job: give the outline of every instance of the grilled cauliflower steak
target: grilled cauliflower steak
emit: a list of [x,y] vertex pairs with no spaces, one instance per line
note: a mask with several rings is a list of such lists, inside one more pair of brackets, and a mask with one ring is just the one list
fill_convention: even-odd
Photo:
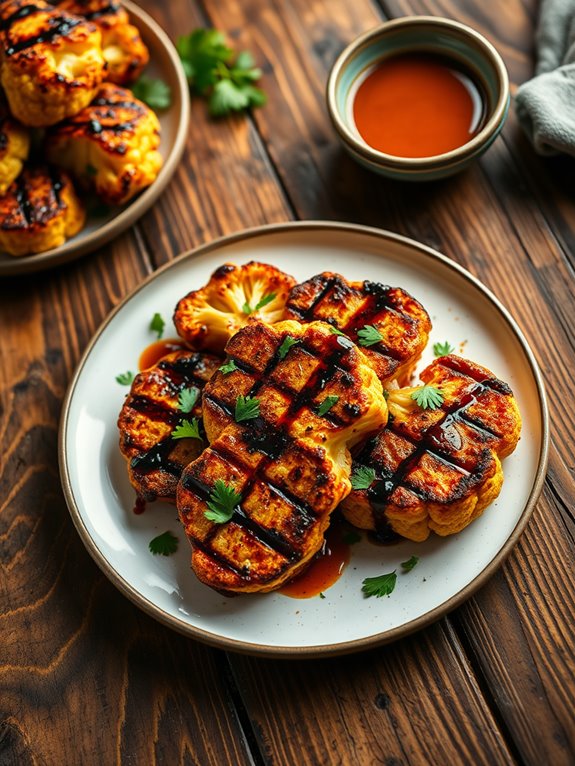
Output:
[[105,64],[101,48],[101,34],[95,25],[85,19],[55,8],[43,0],[6,0],[0,4],[0,61],[1,83],[5,90],[12,114],[25,125],[39,127],[52,125],[78,112],[91,101],[104,75]]
[[520,435],[521,420],[517,405],[509,386],[486,369],[470,361],[451,355],[437,359],[423,371],[420,377],[423,382],[440,390],[444,398],[439,409],[421,409],[412,398],[413,388],[392,391],[389,396],[389,423],[378,435],[368,441],[354,458],[354,472],[362,468],[373,469],[376,478],[367,489],[355,489],[343,502],[342,509],[347,520],[361,528],[375,530],[384,537],[390,532],[418,542],[426,539],[431,531],[443,536],[457,533],[479,516],[499,494],[503,479],[501,460],[514,450]]
[[[172,438],[175,429],[186,421],[191,423],[194,418],[201,419],[201,389],[221,363],[221,359],[213,355],[182,350],[168,354],[157,363],[136,376],[120,413],[118,423],[120,434],[120,450],[128,462],[129,480],[139,496],[148,502],[160,498],[175,503],[177,483],[183,468],[198,457],[205,445],[202,439],[192,438]],[[188,403],[197,397],[192,409],[188,411],[186,406],[182,409],[180,397],[184,391],[189,392]],[[203,436],[201,425],[199,432]]]
[[121,85],[129,85],[139,76],[149,60],[149,52],[142,40],[138,29],[129,23],[128,14],[119,2],[107,0],[62,0],[52,3],[61,9],[83,17],[96,24],[101,33],[103,54],[107,66],[106,71],[106,80]]
[[5,195],[0,198],[0,251],[19,256],[45,251],[60,246],[69,238],[77,234],[84,225],[85,211],[75,192],[72,182],[68,175],[56,168],[45,167],[25,168],[19,176],[11,185]]
[[295,279],[276,268],[267,264],[251,262],[241,266],[226,263],[215,271],[206,285],[200,289],[191,292],[178,302],[174,315],[174,323],[179,334],[191,347],[222,353],[229,338],[249,322],[259,320],[272,324],[282,319],[288,293],[296,283]]
[[160,124],[154,112],[134,97],[130,91],[105,82],[98,91],[92,103],[77,114],[51,129],[46,137],[46,151],[49,159],[67,169],[86,187],[92,187],[104,202],[113,205],[121,205],[155,181],[162,165],[162,157],[158,150],[160,142]]
[[285,318],[303,322],[318,320],[327,321],[359,345],[384,385],[396,380],[401,386],[406,384],[427,342],[431,324],[430,318],[422,305],[404,290],[369,281],[350,282],[337,273],[324,272],[298,285],[291,291],[286,307]]
[[[319,322],[303,326],[295,322],[282,322],[271,326],[260,322],[247,325],[230,340],[227,351],[237,370],[219,370],[204,389],[203,406],[223,410],[228,424],[220,431],[221,421],[212,422],[212,442],[199,458],[185,469],[177,489],[177,509],[192,547],[192,568],[200,580],[215,589],[238,593],[273,591],[302,570],[321,547],[332,511],[350,490],[350,447],[386,423],[387,411],[381,383],[353,343],[332,333],[328,325]],[[226,493],[229,501],[228,515],[216,521],[212,516]],[[252,410],[248,418],[244,405]]]
[[29,131],[10,117],[0,101],[0,196],[4,195],[10,185],[20,173],[29,153],[30,143]]

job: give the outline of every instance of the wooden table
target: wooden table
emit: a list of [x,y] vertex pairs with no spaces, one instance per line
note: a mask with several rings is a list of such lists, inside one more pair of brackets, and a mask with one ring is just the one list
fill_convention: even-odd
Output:
[[[2,430],[0,541],[0,764],[27,764],[311,764],[571,764],[575,763],[573,433],[575,215],[572,159],[539,159],[521,134],[512,111],[502,135],[480,162],[460,177],[427,185],[402,185],[374,177],[343,154],[328,121],[323,97],[328,69],[344,44],[382,19],[412,13],[450,16],[481,30],[503,55],[514,87],[532,74],[536,1],[426,0],[221,0],[164,2],[148,0],[142,4],[173,37],[204,24],[225,30],[236,45],[252,50],[262,66],[269,105],[250,116],[211,122],[202,102],[194,101],[187,151],[167,192],[138,225],[102,251],[47,273],[4,280],[0,286]],[[58,419],[65,390],[81,353],[106,314],[149,273],[182,251],[245,227],[300,218],[353,221],[396,231],[432,245],[474,273],[504,301],[531,342],[546,380],[553,422],[549,472],[545,488],[527,530],[505,564],[472,599],[440,622],[406,639],[357,655],[322,660],[282,661],[227,654],[174,633],[140,612],[106,580],[85,550],[71,522],[60,487],[57,460]]]

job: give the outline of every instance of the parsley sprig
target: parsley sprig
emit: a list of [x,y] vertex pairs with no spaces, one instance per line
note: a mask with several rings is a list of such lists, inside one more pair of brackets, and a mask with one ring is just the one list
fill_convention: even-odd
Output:
[[415,567],[419,561],[419,557],[412,555],[408,560],[401,563],[401,567],[406,573],[410,571]]
[[222,479],[217,479],[207,501],[207,505],[210,510],[204,512],[204,516],[208,519],[217,523],[227,523],[232,517],[234,509],[238,504],[241,499],[241,493],[237,493],[234,488],[228,485]]
[[133,95],[138,99],[145,103],[153,109],[163,110],[169,108],[171,104],[171,90],[169,85],[161,79],[155,79],[145,75],[142,75],[131,88]]
[[262,75],[261,69],[256,66],[252,55],[246,51],[240,53],[236,56],[232,48],[228,47],[225,36],[217,29],[195,29],[191,34],[179,38],[176,46],[190,85],[194,91],[208,100],[208,108],[211,115],[218,117],[264,105],[267,99],[263,91],[255,85]]
[[383,337],[379,330],[374,325],[366,325],[358,331],[358,345],[368,347],[376,344],[382,341]]
[[237,423],[256,418],[260,415],[260,400],[254,397],[239,395],[236,400],[234,416]]
[[155,312],[150,323],[149,329],[157,334],[158,340],[162,337],[165,327],[165,322],[160,313]]
[[222,365],[218,369],[223,373],[221,374],[226,375],[238,369],[237,365],[233,359],[230,359],[228,362]]
[[168,556],[176,552],[178,547],[179,539],[169,530],[153,538],[149,543],[149,550],[154,555],[159,555]]
[[372,467],[362,466],[358,466],[353,472],[351,476],[351,485],[354,490],[368,489],[375,480],[376,476],[376,472]]
[[414,390],[410,397],[423,409],[435,410],[439,408],[442,404],[444,400],[444,396],[440,389],[434,386],[427,384]]
[[178,399],[178,405],[181,412],[186,413],[190,413],[193,409],[197,401],[200,394],[199,388],[193,386],[180,391]]
[[366,597],[375,596],[379,598],[385,596],[389,596],[395,588],[397,580],[397,575],[395,569],[393,572],[384,574],[377,576],[364,579],[362,585],[362,591]]
[[443,343],[437,342],[433,344],[433,352],[435,357],[439,357],[448,355],[454,352],[454,348],[447,340]]
[[278,350],[278,355],[280,360],[284,359],[288,353],[291,347],[299,343],[299,339],[297,339],[287,334]]
[[317,414],[321,417],[325,416],[330,409],[338,402],[340,397],[337,395],[328,395],[319,405],[317,409]]
[[172,432],[171,437],[172,439],[191,438],[202,440],[199,430],[199,419],[195,417],[190,420],[184,419]]
[[127,371],[127,372],[119,374],[115,377],[115,381],[121,385],[129,386],[133,381],[135,376],[132,371]]
[[264,295],[257,303],[253,309],[247,300],[242,307],[243,314],[249,315],[260,310],[273,301],[276,297],[276,293],[270,293]]

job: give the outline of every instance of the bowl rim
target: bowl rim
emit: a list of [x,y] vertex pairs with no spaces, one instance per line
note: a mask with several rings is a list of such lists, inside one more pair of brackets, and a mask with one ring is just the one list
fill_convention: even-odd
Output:
[[[509,78],[504,62],[497,50],[482,34],[460,22],[442,17],[418,15],[411,15],[383,22],[353,40],[339,55],[330,71],[326,88],[326,96],[328,111],[333,124],[340,137],[349,149],[378,166],[407,171],[429,170],[447,165],[452,165],[468,158],[472,158],[490,138],[494,137],[501,128],[505,119],[510,101]],[[491,110],[489,118],[477,134],[464,144],[445,153],[421,157],[404,157],[385,153],[372,147],[352,132],[337,107],[336,89],[343,72],[351,59],[360,49],[368,47],[374,41],[399,28],[406,27],[415,27],[421,25],[434,26],[444,32],[449,31],[456,33],[460,38],[467,38],[481,51],[494,68],[498,84],[498,97]]]

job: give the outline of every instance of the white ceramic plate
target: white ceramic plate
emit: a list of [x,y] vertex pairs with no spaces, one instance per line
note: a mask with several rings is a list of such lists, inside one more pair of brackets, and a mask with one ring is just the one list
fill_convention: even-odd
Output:
[[43,270],[80,257],[104,245],[132,225],[156,200],[168,184],[177,167],[185,146],[188,131],[190,108],[189,91],[186,77],[177,53],[171,41],[157,23],[136,4],[126,0],[122,3],[128,12],[132,23],[137,27],[150,52],[150,62],[145,71],[146,76],[163,79],[171,87],[172,103],[168,110],[157,111],[161,126],[161,143],[159,149],[164,161],[163,167],[152,185],[126,205],[118,208],[111,208],[109,212],[89,215],[84,229],[76,236],[57,248],[33,255],[16,257],[0,252],[0,275],[20,274]]
[[[411,240],[374,229],[343,224],[303,223],[266,227],[232,236],[183,255],[153,275],[115,310],[96,335],[80,363],[65,400],[60,433],[61,476],[71,515],[87,548],[104,572],[128,597],[154,617],[187,635],[233,650],[272,655],[314,655],[352,651],[397,638],[430,622],[456,606],[486,580],[507,554],[524,527],[540,491],[546,467],[548,431],[545,398],[541,377],[528,345],[508,313],[477,280],[443,256]],[[136,370],[140,352],[154,339],[148,328],[152,315],[159,311],[168,322],[166,337],[176,335],[169,321],[178,298],[205,283],[214,269],[228,260],[240,264],[253,259],[270,263],[302,280],[324,270],[338,271],[350,279],[376,280],[406,289],[426,306],[434,326],[421,368],[431,361],[433,342],[449,340],[459,352],[487,367],[510,384],[516,394],[523,418],[522,437],[514,454],[504,461],[505,481],[499,499],[462,533],[445,539],[434,537],[419,545],[408,541],[386,548],[364,541],[352,547],[352,560],[340,579],[325,594],[325,598],[293,599],[281,594],[225,598],[198,582],[190,569],[190,550],[173,505],[151,504],[141,516],[133,514],[134,496],[118,446],[116,420],[127,390],[115,383],[115,375],[128,369]],[[388,598],[363,598],[361,590],[362,579],[397,569],[412,553],[421,557],[418,566],[408,574],[399,574],[395,592]],[[149,554],[148,541],[169,528],[180,540],[178,553],[168,558]]]

